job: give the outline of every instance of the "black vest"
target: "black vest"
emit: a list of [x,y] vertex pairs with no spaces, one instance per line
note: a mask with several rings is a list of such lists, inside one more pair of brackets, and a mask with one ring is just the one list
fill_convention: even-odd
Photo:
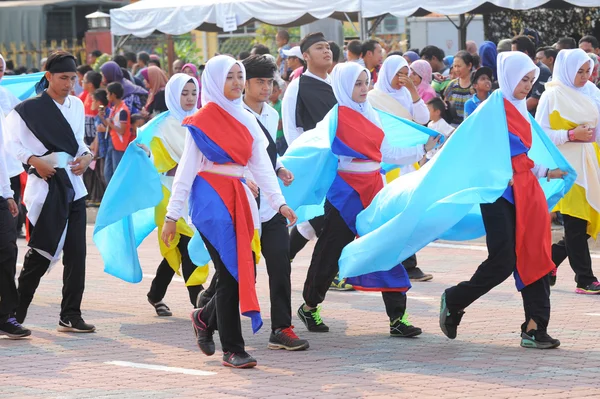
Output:
[[299,79],[299,85],[298,96],[296,106],[296,126],[301,128],[305,131],[314,129],[316,126],[337,103],[332,87],[328,84],[320,80],[302,74]]

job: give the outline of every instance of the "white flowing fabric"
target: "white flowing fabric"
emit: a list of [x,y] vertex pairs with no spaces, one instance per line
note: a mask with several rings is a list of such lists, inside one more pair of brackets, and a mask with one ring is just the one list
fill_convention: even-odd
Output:
[[514,97],[514,90],[525,75],[532,71],[535,71],[534,83],[539,76],[540,70],[526,54],[516,51],[511,51],[498,54],[497,64],[500,89],[505,99],[512,103],[528,122],[529,116],[525,99],[519,100]]

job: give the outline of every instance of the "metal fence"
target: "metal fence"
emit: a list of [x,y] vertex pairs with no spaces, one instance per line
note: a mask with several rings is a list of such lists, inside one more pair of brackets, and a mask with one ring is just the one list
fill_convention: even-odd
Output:
[[74,55],[80,63],[85,63],[87,55],[85,44],[85,40],[75,40],[50,41],[49,43],[43,41],[37,45],[34,43],[9,43],[8,48],[3,44],[0,44],[0,52],[7,61],[11,59],[16,68],[23,67],[30,68],[34,67],[39,69],[41,64],[41,60],[56,50],[62,50],[67,51]]

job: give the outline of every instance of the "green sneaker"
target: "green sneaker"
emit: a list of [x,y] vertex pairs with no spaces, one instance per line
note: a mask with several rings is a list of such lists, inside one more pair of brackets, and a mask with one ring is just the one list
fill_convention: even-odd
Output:
[[402,317],[390,322],[390,336],[395,337],[414,337],[419,335],[422,333],[422,329],[414,326],[408,321],[408,314],[406,311]]
[[304,310],[304,304],[300,306],[297,312],[298,316],[310,332],[329,332],[329,328],[322,320],[320,314],[321,307],[319,305],[318,307],[308,311]]
[[345,279],[339,279],[339,273],[334,279],[331,284],[330,287],[331,290],[346,291],[354,291],[353,285],[347,284]]

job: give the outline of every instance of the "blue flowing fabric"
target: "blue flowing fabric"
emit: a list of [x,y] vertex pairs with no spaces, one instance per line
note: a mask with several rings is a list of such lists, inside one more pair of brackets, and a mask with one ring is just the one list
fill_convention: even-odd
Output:
[[[155,117],[139,131],[138,137],[129,145],[106,190],[97,215],[93,236],[93,240],[99,250],[105,265],[105,272],[131,283],[139,283],[142,279],[142,271],[136,247],[156,228],[154,207],[159,204],[163,197],[162,186],[159,174],[152,161],[143,150],[136,144],[143,144],[149,147],[160,123],[169,115],[168,111]],[[210,258],[206,250],[206,254],[190,252],[190,256],[194,264],[203,265],[207,263]]]
[[[332,149],[337,128],[338,106],[337,104],[315,128],[304,133],[292,143],[281,159],[282,164],[294,174],[294,183],[287,187],[280,182],[281,189],[287,203],[297,214],[299,223],[323,214],[323,208],[325,197],[337,174],[338,158],[333,154]],[[409,147],[426,143],[431,136],[436,137],[439,133],[408,120],[377,110],[381,121],[386,139],[393,147]],[[404,165],[392,165],[382,164],[382,168],[391,170]]]
[[[351,277],[373,272],[389,270],[402,261],[436,239],[457,240],[467,240],[483,236],[485,232],[480,211],[480,203],[493,203],[504,193],[512,176],[512,169],[509,136],[502,93],[498,90],[468,118],[457,129],[437,155],[416,172],[401,176],[385,187],[357,218],[357,230],[361,237],[345,247],[340,260],[340,277]],[[552,169],[559,168],[569,174],[562,180],[539,179],[551,209],[572,186],[576,178],[575,171],[531,116],[532,130],[532,147],[527,155],[536,163]]]
[[43,71],[38,73],[18,75],[5,75],[0,82],[0,86],[4,87],[10,91],[14,95],[22,101],[27,99],[36,95],[35,86],[45,74]]

